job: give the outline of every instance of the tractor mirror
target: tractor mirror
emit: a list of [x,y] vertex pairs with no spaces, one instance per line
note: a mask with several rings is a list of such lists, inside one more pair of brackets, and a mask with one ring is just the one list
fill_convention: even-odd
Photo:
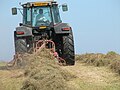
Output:
[[17,8],[12,8],[12,15],[17,15]]
[[68,7],[67,4],[63,4],[62,7],[63,12],[68,11]]

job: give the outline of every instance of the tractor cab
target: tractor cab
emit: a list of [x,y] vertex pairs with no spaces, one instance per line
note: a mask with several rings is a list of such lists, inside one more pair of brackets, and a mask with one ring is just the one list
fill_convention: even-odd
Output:
[[[33,2],[27,3],[22,5],[23,9],[23,23],[21,24],[33,27],[48,26],[60,23],[62,22],[60,18],[59,10],[59,6],[58,6],[57,2],[53,1],[49,1],[45,2]],[[15,15],[17,14],[17,8],[12,8],[12,14]],[[62,6],[63,11],[67,11],[68,9],[67,10],[67,6],[68,5],[64,4]]]

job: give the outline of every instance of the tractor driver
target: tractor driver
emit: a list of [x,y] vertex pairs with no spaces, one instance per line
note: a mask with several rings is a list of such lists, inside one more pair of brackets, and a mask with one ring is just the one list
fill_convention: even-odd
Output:
[[38,25],[42,25],[40,24],[42,23],[46,24],[50,21],[44,16],[43,9],[39,9],[39,13],[36,17],[36,23],[37,27]]

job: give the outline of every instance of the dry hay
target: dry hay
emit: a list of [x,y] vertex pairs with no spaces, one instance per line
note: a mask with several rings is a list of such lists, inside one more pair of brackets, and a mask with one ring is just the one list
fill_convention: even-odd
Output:
[[117,59],[111,62],[110,67],[112,70],[116,72],[120,75],[120,58],[118,59]]
[[111,69],[116,72],[120,74],[120,55],[112,51],[110,52],[109,52],[106,54],[97,53],[97,54],[92,53],[88,54],[89,53],[81,55],[77,55],[76,59],[77,61],[81,61],[81,62],[96,66],[110,66]]
[[85,54],[81,55],[76,59],[79,60],[82,62],[92,65],[99,66],[103,66],[109,64],[109,60],[105,58],[105,55],[100,53],[96,54],[92,53],[88,54]]
[[21,90],[70,90],[70,88],[67,84],[67,81],[70,81],[68,80],[75,77],[75,76],[68,72],[63,70],[57,63],[57,60],[50,54],[48,50],[43,49],[42,51],[36,54],[26,55],[23,56],[24,61],[25,61],[23,65],[25,65],[25,71],[24,75],[29,78],[24,82],[22,87]]

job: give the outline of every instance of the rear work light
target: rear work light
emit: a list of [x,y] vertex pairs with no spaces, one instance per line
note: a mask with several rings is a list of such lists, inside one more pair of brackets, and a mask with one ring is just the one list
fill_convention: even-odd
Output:
[[25,33],[22,31],[17,31],[16,34],[19,35],[23,35]]
[[62,28],[63,31],[67,31],[71,30],[71,27],[66,27]]

